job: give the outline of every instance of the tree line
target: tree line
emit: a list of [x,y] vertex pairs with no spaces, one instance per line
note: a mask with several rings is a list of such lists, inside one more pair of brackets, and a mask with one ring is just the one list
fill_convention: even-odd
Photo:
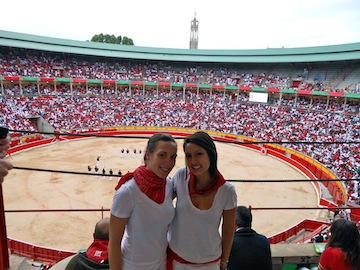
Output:
[[101,34],[96,34],[91,38],[91,42],[97,42],[113,44],[130,45],[134,46],[134,43],[132,39],[126,36],[118,36],[116,37],[113,33],[112,35],[100,33]]

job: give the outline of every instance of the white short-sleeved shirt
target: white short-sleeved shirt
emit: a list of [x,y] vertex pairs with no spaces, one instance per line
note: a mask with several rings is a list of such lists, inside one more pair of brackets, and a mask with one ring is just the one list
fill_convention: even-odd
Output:
[[166,250],[168,245],[167,238],[168,227],[172,220],[175,212],[172,200],[172,193],[173,193],[171,180],[167,178],[165,199],[163,203],[159,204],[152,200],[140,190],[134,179],[132,178],[121,186],[115,193],[111,209],[111,214],[120,218],[129,218],[124,235],[122,240],[121,247],[123,258],[123,269],[161,269],[160,265],[164,263],[166,259]]
[[227,182],[223,186],[219,187],[215,196],[213,204],[209,210],[201,210],[195,207],[191,202],[188,185],[189,181],[189,175],[185,167],[179,169],[172,178],[173,183],[177,196],[175,216],[170,226],[168,237],[170,248],[178,255],[182,258],[190,262],[197,263],[203,263],[213,261],[220,257],[222,252],[221,237],[219,231],[220,224],[224,210],[228,210],[236,208],[237,204],[237,198],[236,191],[233,185]]

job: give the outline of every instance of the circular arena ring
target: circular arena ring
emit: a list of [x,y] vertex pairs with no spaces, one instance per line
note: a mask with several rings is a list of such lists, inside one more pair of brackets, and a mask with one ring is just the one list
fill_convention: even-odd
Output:
[[[109,214],[115,187],[119,178],[117,174],[120,169],[123,174],[133,170],[143,162],[141,151],[144,151],[147,141],[146,136],[160,131],[129,131],[105,133],[94,133],[85,137],[75,136],[58,136],[52,139],[48,139],[46,144],[36,144],[37,146],[12,153],[8,158],[16,167],[9,175],[3,185],[7,235],[9,239],[19,240],[34,245],[59,250],[74,252],[89,245],[94,225],[100,218]],[[233,182],[238,196],[238,205],[252,206],[254,219],[253,228],[269,238],[294,226],[307,219],[325,222],[328,212],[319,206],[321,192],[319,186],[309,179],[309,175],[281,159],[270,154],[268,150],[264,153],[263,147],[251,147],[225,139],[213,132],[219,157],[218,162],[219,169],[227,180]],[[176,165],[170,174],[170,178],[178,167],[184,166],[184,154],[182,150],[183,137],[192,131],[178,132],[163,130],[177,137],[178,155]],[[98,175],[93,171],[96,164],[99,168]],[[109,173],[109,169],[113,169],[113,177]],[[286,182],[290,179],[298,182]],[[88,172],[88,165],[92,170]],[[101,173],[105,168],[105,175]]]

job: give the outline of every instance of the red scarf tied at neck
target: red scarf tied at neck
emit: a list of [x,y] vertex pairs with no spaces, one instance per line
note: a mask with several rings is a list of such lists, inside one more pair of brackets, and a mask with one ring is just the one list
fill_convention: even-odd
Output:
[[190,186],[192,187],[193,191],[194,192],[190,192],[190,195],[195,194],[207,194],[217,189],[225,183],[226,181],[219,171],[217,171],[217,176],[216,178],[210,185],[203,189],[199,190],[196,189],[196,185],[195,176],[190,170],[189,176],[190,174]]
[[98,263],[107,263],[108,257],[108,244],[109,240],[103,240],[95,239],[91,245],[88,248],[86,252],[86,254],[89,259]]
[[132,178],[134,178],[136,183],[142,192],[148,196],[151,199],[159,204],[163,203],[165,198],[166,182],[166,178],[159,178],[156,174],[149,170],[143,165],[137,168],[134,172],[130,172],[121,177],[121,178],[114,190],[119,190],[120,186]]

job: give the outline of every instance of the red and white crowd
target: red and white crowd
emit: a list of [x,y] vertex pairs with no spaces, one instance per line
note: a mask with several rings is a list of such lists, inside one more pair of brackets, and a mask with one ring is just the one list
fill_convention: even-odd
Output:
[[[331,83],[325,84],[324,79],[317,72],[308,67],[309,63],[304,64],[305,68],[299,66],[295,69],[294,67],[288,68],[286,72],[283,71],[276,75],[276,68],[271,66],[260,66],[256,67],[252,66],[226,65],[227,67],[221,66],[221,64],[193,64],[158,62],[153,61],[146,62],[116,59],[110,58],[82,57],[69,54],[44,52],[40,51],[15,48],[0,48],[0,75],[5,76],[46,77],[57,77],[112,80],[121,81],[167,82],[178,83],[196,83],[200,84],[241,86],[288,89],[291,88],[323,91],[340,92],[351,92],[360,93],[360,81],[351,82],[352,88],[346,87],[339,89],[332,86]],[[300,84],[294,86],[292,79],[300,80]],[[335,73],[340,73],[343,71],[335,67]],[[326,66],[327,72],[330,67]]]
[[[357,179],[360,175],[360,124],[359,103],[349,102],[344,103],[336,100],[316,99],[292,96],[281,99],[270,99],[268,104],[257,104],[249,102],[247,93],[216,92],[178,89],[166,90],[123,87],[115,91],[114,87],[75,85],[70,89],[69,84],[42,84],[39,88],[38,84],[25,84],[21,87],[15,83],[2,85],[3,93],[0,97],[0,124],[8,127],[13,130],[25,130],[36,131],[37,127],[31,123],[28,116],[41,116],[56,130],[70,131],[98,127],[135,126],[180,127],[217,131],[242,135],[265,141],[282,143],[289,142],[283,145],[301,152],[322,163],[340,178],[350,180],[344,182],[349,191],[349,201],[359,204],[359,187]],[[56,57],[40,55],[22,57],[19,51],[17,56],[10,51],[6,57],[0,54],[0,74],[4,76],[14,75],[44,77],[48,76],[63,77],[61,76],[104,79],[188,82],[235,85],[240,82],[249,85],[262,83],[266,75],[260,72],[257,76],[230,71],[225,68],[211,69],[199,73],[200,68],[178,67],[138,64],[133,65],[95,62],[91,64],[87,61],[78,59],[64,60]],[[290,79],[274,76],[265,79],[274,85],[278,83],[286,85]]]

